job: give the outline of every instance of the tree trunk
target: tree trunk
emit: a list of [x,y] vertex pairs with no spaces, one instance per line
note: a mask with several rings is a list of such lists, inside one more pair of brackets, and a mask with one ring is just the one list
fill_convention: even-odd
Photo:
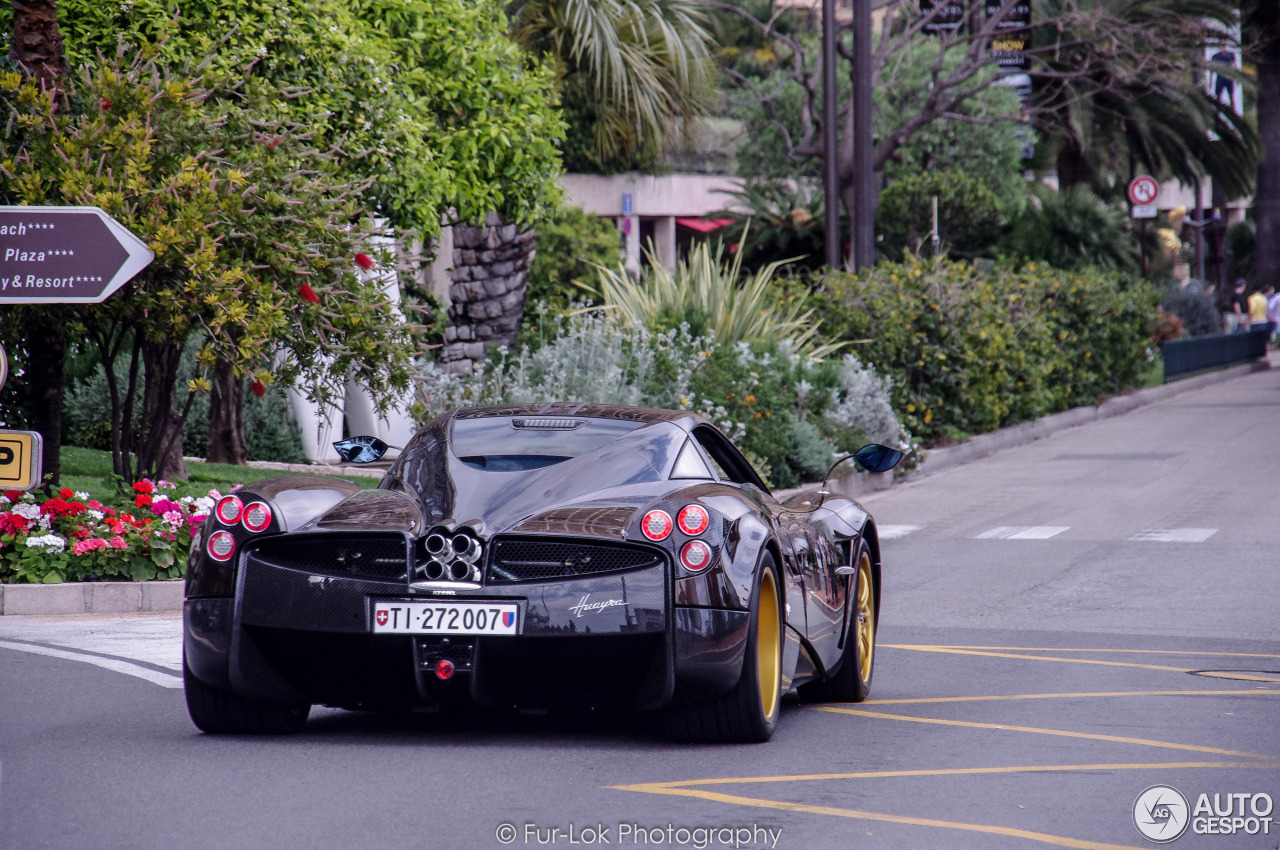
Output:
[[57,0],[12,0],[13,18],[13,34],[9,58],[19,64],[30,74],[51,88],[59,88],[68,71],[62,36],[58,26]]
[[1091,188],[1093,180],[1093,170],[1079,144],[1073,140],[1066,140],[1058,152],[1056,160],[1058,177],[1059,190],[1065,190],[1078,185],[1084,185]]
[[535,235],[533,230],[519,231],[514,224],[504,224],[495,214],[489,214],[484,226],[455,225],[453,229],[454,249],[449,315],[452,325],[445,331],[445,347],[442,357],[443,368],[458,372],[468,372],[475,361],[483,359],[488,345],[511,344],[519,330],[524,308],[530,270],[535,250]]
[[41,318],[27,338],[30,395],[28,415],[31,428],[40,433],[43,441],[42,470],[44,476],[51,476],[51,482],[56,486],[60,479],[60,458],[66,336],[64,323],[60,311],[55,309]]
[[186,411],[179,411],[176,405],[176,385],[182,345],[169,342],[153,342],[146,339],[141,346],[145,379],[144,384],[142,419],[147,431],[138,454],[139,475],[152,475],[159,479],[187,479],[182,449],[182,429],[186,416]]
[[244,465],[248,459],[246,432],[243,413],[244,395],[244,379],[236,377],[230,364],[219,360],[214,368],[210,401],[206,461],[212,462]]
[[1246,22],[1258,47],[1254,59],[1257,70],[1257,109],[1258,131],[1263,147],[1263,155],[1258,167],[1255,200],[1256,241],[1255,264],[1255,282],[1260,288],[1270,284],[1280,290],[1280,4],[1272,0],[1260,0]]

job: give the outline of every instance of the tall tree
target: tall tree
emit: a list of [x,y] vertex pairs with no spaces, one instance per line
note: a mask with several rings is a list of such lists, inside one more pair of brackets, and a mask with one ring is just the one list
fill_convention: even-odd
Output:
[[711,40],[703,12],[695,0],[515,0],[508,4],[511,39],[533,54],[553,56],[560,76],[566,113],[572,125],[566,148],[571,167],[609,170],[652,161],[674,128],[704,111],[715,71],[710,52]]

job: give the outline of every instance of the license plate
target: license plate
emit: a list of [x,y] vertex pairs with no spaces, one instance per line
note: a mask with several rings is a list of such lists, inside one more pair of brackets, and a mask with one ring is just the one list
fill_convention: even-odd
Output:
[[517,604],[477,602],[394,602],[376,601],[374,605],[372,631],[377,633],[442,634],[477,635],[518,635],[519,613]]

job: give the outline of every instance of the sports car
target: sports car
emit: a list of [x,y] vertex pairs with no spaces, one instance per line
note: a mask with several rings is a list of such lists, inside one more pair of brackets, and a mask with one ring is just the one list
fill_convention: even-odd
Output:
[[[209,733],[287,733],[301,730],[313,704],[357,710],[440,710],[474,704],[521,709],[588,708],[660,712],[666,732],[681,740],[759,742],[773,735],[784,694],[844,701],[863,701],[871,688],[881,591],[880,545],[874,520],[855,500],[818,488],[777,501],[745,457],[714,425],[696,413],[588,404],[554,403],[453,411],[432,421],[400,451],[375,490],[336,477],[294,476],[262,480],[220,500],[191,547],[184,602],[184,679],[188,710],[197,728]],[[376,461],[390,448],[378,439],[361,437],[335,444],[350,462]],[[887,472],[902,458],[895,449],[871,444],[852,455],[868,471]]]

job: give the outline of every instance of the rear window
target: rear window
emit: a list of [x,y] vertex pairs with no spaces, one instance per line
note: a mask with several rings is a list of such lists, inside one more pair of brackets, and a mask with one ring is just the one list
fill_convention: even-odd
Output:
[[592,452],[645,425],[638,421],[574,417],[511,416],[454,421],[450,440],[453,453],[469,467],[494,472],[512,472],[541,468]]

